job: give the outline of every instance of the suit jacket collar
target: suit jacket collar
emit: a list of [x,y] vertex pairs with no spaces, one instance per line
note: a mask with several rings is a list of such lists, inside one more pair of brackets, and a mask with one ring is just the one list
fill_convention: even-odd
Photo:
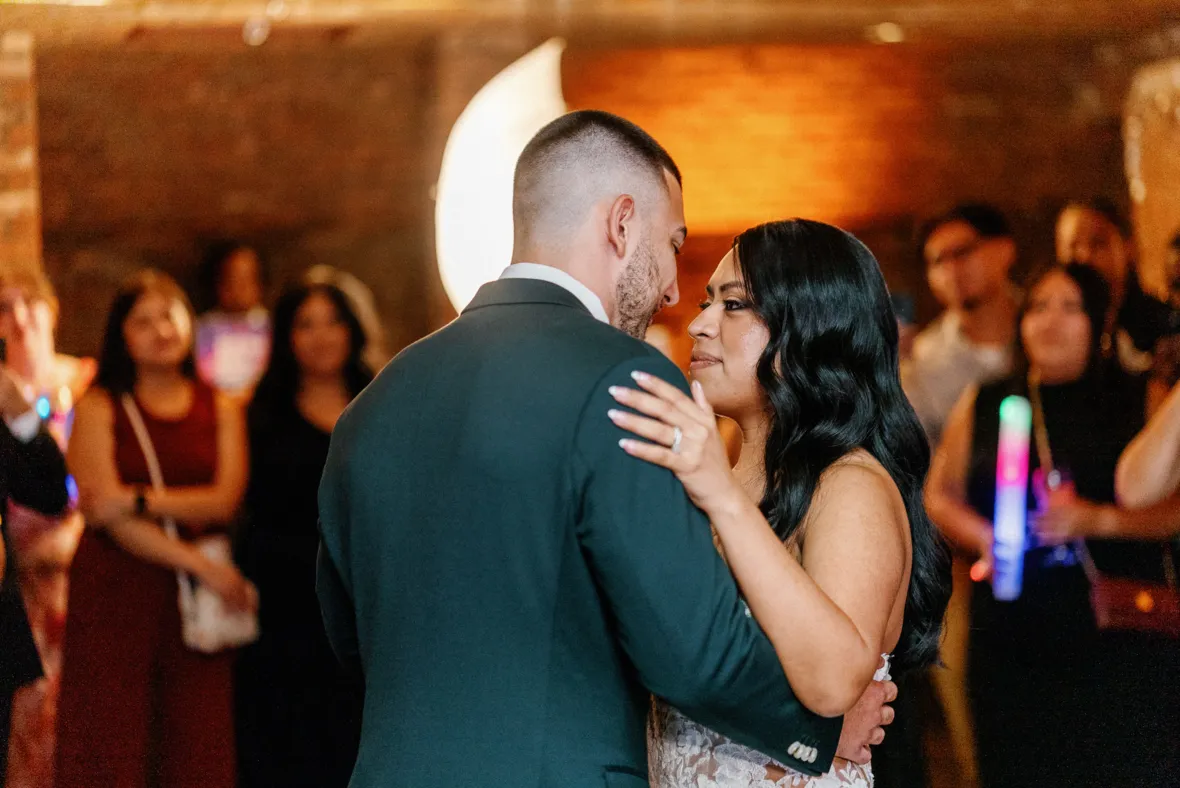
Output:
[[519,278],[497,280],[482,285],[463,313],[491,306],[533,304],[545,304],[563,306],[579,310],[591,317],[589,310],[574,294],[558,285],[545,281],[534,279]]

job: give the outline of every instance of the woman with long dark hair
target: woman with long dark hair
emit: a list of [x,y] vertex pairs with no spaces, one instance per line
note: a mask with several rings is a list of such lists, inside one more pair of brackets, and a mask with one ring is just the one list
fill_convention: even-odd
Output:
[[[615,398],[646,417],[612,410],[613,421],[651,442],[624,441],[627,452],[673,470],[713,523],[718,541],[751,608],[773,642],[796,696],[817,714],[836,716],[849,710],[874,678],[935,663],[943,614],[949,593],[949,561],[921,500],[930,452],[918,421],[901,390],[898,368],[898,329],[886,287],[873,254],[852,235],[829,225],[799,219],[762,225],[741,234],[710,280],[700,316],[693,323],[693,399],[651,377],[637,376],[642,391],[619,390]],[[872,786],[871,769],[839,760],[824,777],[807,779],[657,703],[650,742],[653,785],[663,788],[735,788],[749,786]],[[714,413],[737,420],[744,436],[739,461],[731,470],[717,428]]]
[[[951,416],[933,463],[927,493],[930,512],[947,537],[987,567],[992,555],[1000,403],[1010,395],[1026,396],[1043,415],[1029,454],[1030,545],[1024,554],[1020,596],[1011,602],[997,599],[979,570],[972,597],[967,679],[975,726],[981,784],[986,788],[1052,785],[1171,786],[1180,767],[1180,694],[1180,643],[1150,632],[1099,630],[1091,603],[1086,557],[1105,575],[1163,584],[1173,563],[1164,518],[1115,506],[1114,481],[1118,457],[1145,422],[1145,384],[1122,371],[1116,359],[1104,357],[1102,338],[1111,299],[1109,283],[1091,266],[1073,264],[1045,269],[1032,277],[1019,318],[1017,372],[1006,379],[965,392]],[[1052,493],[1034,483],[1054,469],[1069,480]],[[1053,468],[1042,470],[1042,445]]]
[[359,678],[346,674],[333,655],[325,635],[315,591],[315,564],[318,544],[316,495],[335,421],[372,376],[364,362],[365,334],[345,295],[330,283],[294,286],[279,299],[274,312],[273,352],[248,413],[252,463],[239,556],[244,570],[260,589],[260,640],[242,653],[237,672],[239,751],[243,786],[298,788],[345,788],[357,753],[363,690]]
[[[119,289],[108,317],[95,387],[79,402],[68,458],[87,525],[71,568],[59,707],[55,786],[62,788],[157,785],[161,788],[233,788],[232,652],[205,654],[188,649],[183,640],[178,601],[177,571],[191,575],[234,607],[255,608],[258,594],[234,566],[207,558],[194,540],[224,530],[234,516],[245,485],[246,459],[245,433],[239,408],[196,379],[192,353],[192,314],[181,288],[164,273],[144,270]],[[165,489],[153,489],[148,462],[135,432],[134,411],[139,413],[158,459]],[[180,538],[171,538],[160,524],[165,517],[175,521]]]

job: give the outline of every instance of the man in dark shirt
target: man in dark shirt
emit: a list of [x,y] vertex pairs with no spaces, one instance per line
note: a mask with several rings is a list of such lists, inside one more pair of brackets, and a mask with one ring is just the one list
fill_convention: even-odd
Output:
[[1091,266],[1101,274],[1111,289],[1111,306],[1104,332],[1103,350],[1118,360],[1119,365],[1128,373],[1144,374],[1153,368],[1152,353],[1160,339],[1169,333],[1170,307],[1142,290],[1133,262],[1133,242],[1130,225],[1112,202],[1101,197],[1089,200],[1071,202],[1059,214],[1056,229],[1057,258],[1061,264],[1074,263]]

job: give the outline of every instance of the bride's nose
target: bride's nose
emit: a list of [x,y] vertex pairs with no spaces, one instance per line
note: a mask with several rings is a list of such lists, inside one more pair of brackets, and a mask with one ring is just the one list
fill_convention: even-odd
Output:
[[688,328],[688,332],[693,339],[708,338],[716,338],[718,330],[718,322],[715,313],[716,310],[711,306],[700,312],[696,318],[691,322]]

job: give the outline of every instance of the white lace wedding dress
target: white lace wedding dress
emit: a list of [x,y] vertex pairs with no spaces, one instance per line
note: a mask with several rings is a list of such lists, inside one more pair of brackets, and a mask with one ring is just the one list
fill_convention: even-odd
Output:
[[[648,726],[649,771],[652,788],[874,788],[871,767],[840,761],[821,777],[810,777],[787,768],[773,759],[735,742],[685,717],[675,709],[656,699]],[[884,664],[874,678],[888,681],[890,657],[883,654]]]

